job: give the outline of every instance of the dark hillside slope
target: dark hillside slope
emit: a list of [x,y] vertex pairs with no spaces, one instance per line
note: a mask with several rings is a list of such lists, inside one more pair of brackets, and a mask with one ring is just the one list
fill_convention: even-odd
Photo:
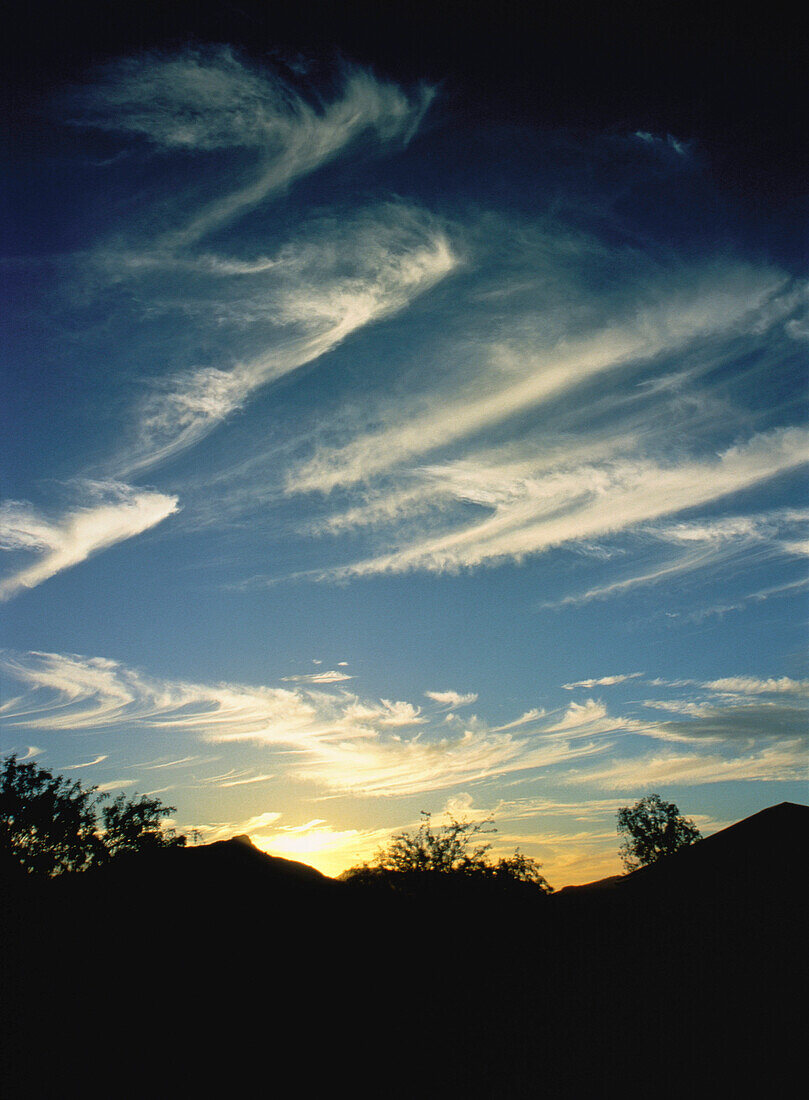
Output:
[[792,1007],[805,988],[805,907],[797,892],[809,839],[808,807],[784,805],[755,815],[648,871],[627,876],[611,888],[535,899],[458,890],[407,897],[353,889],[300,864],[264,855],[243,838],[123,860],[95,874],[42,884],[11,875],[4,893],[3,1096],[64,1097],[91,1077],[119,1095],[239,1096],[262,1092],[317,1098],[340,1090],[353,1097],[572,1097],[643,1087],[660,1097],[780,1095],[783,1073],[802,1051],[802,1020]]
[[800,915],[806,890],[804,879],[809,841],[809,806],[785,802],[761,811],[689,846],[669,857],[625,875],[617,875],[580,886],[566,887],[554,896],[554,903],[566,905],[588,904],[597,896],[602,905],[635,908],[654,903],[717,908],[741,921],[772,918],[778,913],[788,920],[794,914]]
[[83,876],[72,876],[54,885],[77,897],[94,894],[110,902],[149,906],[158,897],[186,905],[192,900],[209,906],[230,909],[239,901],[247,901],[293,905],[321,894],[331,895],[340,885],[308,865],[267,854],[255,847],[246,835],[207,845],[167,848],[123,856],[109,864]]
[[595,990],[605,1015],[592,1050],[601,1047],[607,1065],[631,1048],[633,1069],[644,1067],[652,1078],[662,1073],[672,1091],[695,1092],[699,1079],[716,1074],[711,1090],[730,1097],[735,1089],[748,1093],[757,1086],[771,1095],[786,1068],[796,1063],[804,1021],[799,1008],[809,975],[807,952],[806,854],[809,849],[809,807],[785,802],[762,811],[644,869],[552,897],[553,921],[563,944],[557,976],[568,991]]
[[667,859],[640,869],[627,876],[625,880],[627,889],[679,889],[708,891],[729,890],[735,895],[748,895],[752,892],[788,895],[794,891],[796,900],[804,894],[801,870],[806,865],[807,843],[809,839],[809,806],[785,802],[763,810],[680,851]]

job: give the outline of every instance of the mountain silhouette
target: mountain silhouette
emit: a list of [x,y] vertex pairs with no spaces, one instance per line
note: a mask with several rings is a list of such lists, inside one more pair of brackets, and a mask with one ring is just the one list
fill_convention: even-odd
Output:
[[309,865],[265,853],[256,847],[247,835],[240,835],[227,840],[196,846],[160,848],[127,854],[82,876],[72,876],[63,884],[74,891],[95,890],[109,895],[122,890],[131,894],[156,892],[165,898],[175,894],[206,896],[210,905],[241,895],[258,894],[275,902],[293,901],[312,892],[333,893],[341,885]]
[[648,892],[666,892],[692,896],[731,895],[735,901],[742,895],[750,896],[754,882],[757,892],[798,900],[803,897],[804,889],[798,870],[804,862],[809,840],[809,806],[788,802],[783,802],[758,812],[660,860],[631,872],[560,890],[557,896],[566,898],[608,893],[617,898]]
[[803,1047],[792,995],[806,987],[805,905],[800,892],[809,828],[809,807],[785,803],[760,812],[650,867],[528,903],[522,894],[429,893],[412,897],[354,888],[305,865],[261,852],[244,836],[216,843],[132,854],[95,871],[44,882],[10,871],[3,879],[0,1034],[4,1097],[64,1097],[70,1079],[92,1075],[120,1094],[241,1095],[260,1089],[314,1097],[343,1090],[353,1097],[479,1097],[484,1100],[552,1095],[575,1098],[618,1088],[650,1088],[660,1096],[779,1094]]
[[665,881],[692,889],[705,888],[720,878],[725,888],[734,880],[746,888],[753,879],[761,880],[765,888],[769,880],[775,888],[783,889],[789,886],[802,862],[809,837],[809,807],[787,801],[763,810],[678,851],[668,858],[639,869],[626,876],[625,884],[629,889]]

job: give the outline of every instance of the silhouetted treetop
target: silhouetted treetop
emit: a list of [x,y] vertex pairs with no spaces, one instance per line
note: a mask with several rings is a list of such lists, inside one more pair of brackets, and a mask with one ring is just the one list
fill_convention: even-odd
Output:
[[171,846],[183,846],[187,839],[176,835],[175,830],[164,828],[161,819],[176,808],[166,806],[158,799],[144,795],[129,800],[121,793],[109,805],[102,808],[101,815],[103,826],[102,838],[109,856],[113,857],[122,853]]
[[82,871],[106,862],[122,853],[152,848],[185,845],[186,839],[161,825],[161,820],[176,809],[146,795],[129,800],[122,794],[102,808],[107,795],[97,793],[97,787],[85,789],[80,782],[55,775],[33,763],[22,763],[12,754],[0,764],[0,849],[32,875],[53,876],[68,871]]
[[379,850],[373,860],[348,869],[340,877],[343,881],[358,883],[377,883],[399,888],[411,888],[418,883],[449,877],[456,881],[465,879],[501,885],[521,884],[534,886],[543,893],[550,893],[552,889],[540,872],[540,864],[516,850],[514,855],[492,862],[488,856],[492,844],[477,841],[482,834],[496,831],[491,817],[478,822],[461,821],[449,814],[447,824],[434,829],[430,813],[422,811],[422,822],[415,832],[403,831],[395,835],[388,846]]
[[655,862],[701,839],[700,831],[691,820],[683,817],[675,804],[664,802],[659,794],[653,793],[641,799],[631,807],[622,807],[617,812],[617,830],[623,841],[620,851],[626,871],[632,871]]

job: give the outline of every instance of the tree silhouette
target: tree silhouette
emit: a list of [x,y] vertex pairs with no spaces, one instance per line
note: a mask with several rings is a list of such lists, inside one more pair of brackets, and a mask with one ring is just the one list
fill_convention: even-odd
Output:
[[641,799],[631,807],[622,807],[617,811],[618,833],[623,839],[620,852],[626,871],[632,871],[655,862],[701,839],[701,834],[692,821],[683,817],[675,804],[662,801],[658,794],[654,793]]
[[103,858],[103,846],[97,832],[94,789],[85,790],[80,783],[57,776],[30,763],[18,763],[15,755],[4,760],[0,774],[0,848],[9,853],[29,872],[42,875],[54,875],[67,870],[82,870]]
[[12,755],[3,760],[0,770],[0,849],[30,873],[43,876],[52,876],[69,871],[81,871],[108,861],[123,852],[185,844],[185,838],[161,826],[161,819],[176,809],[148,796],[127,800],[122,794],[102,810],[99,822],[99,806],[108,796],[96,793],[97,787],[85,789],[80,782],[58,776],[32,763],[21,763]]
[[550,893],[552,889],[540,872],[540,864],[516,850],[512,857],[502,857],[494,863],[487,858],[492,844],[475,842],[479,835],[496,831],[491,817],[478,822],[461,821],[450,815],[448,824],[433,828],[430,812],[422,811],[422,822],[415,832],[404,831],[395,835],[388,846],[379,850],[373,860],[349,869],[340,876],[345,881],[360,883],[381,883],[399,887],[434,881],[437,877],[486,881],[499,884],[527,884],[535,886],[543,893]]
[[110,858],[126,852],[163,847],[185,845],[186,837],[177,836],[175,829],[165,829],[160,820],[176,808],[166,806],[158,799],[145,796],[128,801],[122,793],[108,806],[103,807],[101,813],[103,825],[103,841]]

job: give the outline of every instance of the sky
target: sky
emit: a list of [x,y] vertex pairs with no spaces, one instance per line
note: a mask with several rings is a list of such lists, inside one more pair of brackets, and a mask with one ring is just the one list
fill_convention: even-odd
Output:
[[89,2],[57,15],[41,4],[24,5],[4,71],[4,195],[0,260],[5,302],[0,502],[0,749],[108,792],[159,796],[178,829],[207,843],[246,832],[260,848],[339,874],[430,814],[496,823],[492,852],[532,855],[555,888],[619,872],[615,810],[657,791],[709,833],[781,800],[807,802],[807,520],[809,293],[800,46],[775,24],[744,26],[721,5],[689,23],[654,5],[589,15],[580,4],[527,21],[525,5],[438,5],[302,5],[292,13],[264,4],[178,5],[106,15]]

